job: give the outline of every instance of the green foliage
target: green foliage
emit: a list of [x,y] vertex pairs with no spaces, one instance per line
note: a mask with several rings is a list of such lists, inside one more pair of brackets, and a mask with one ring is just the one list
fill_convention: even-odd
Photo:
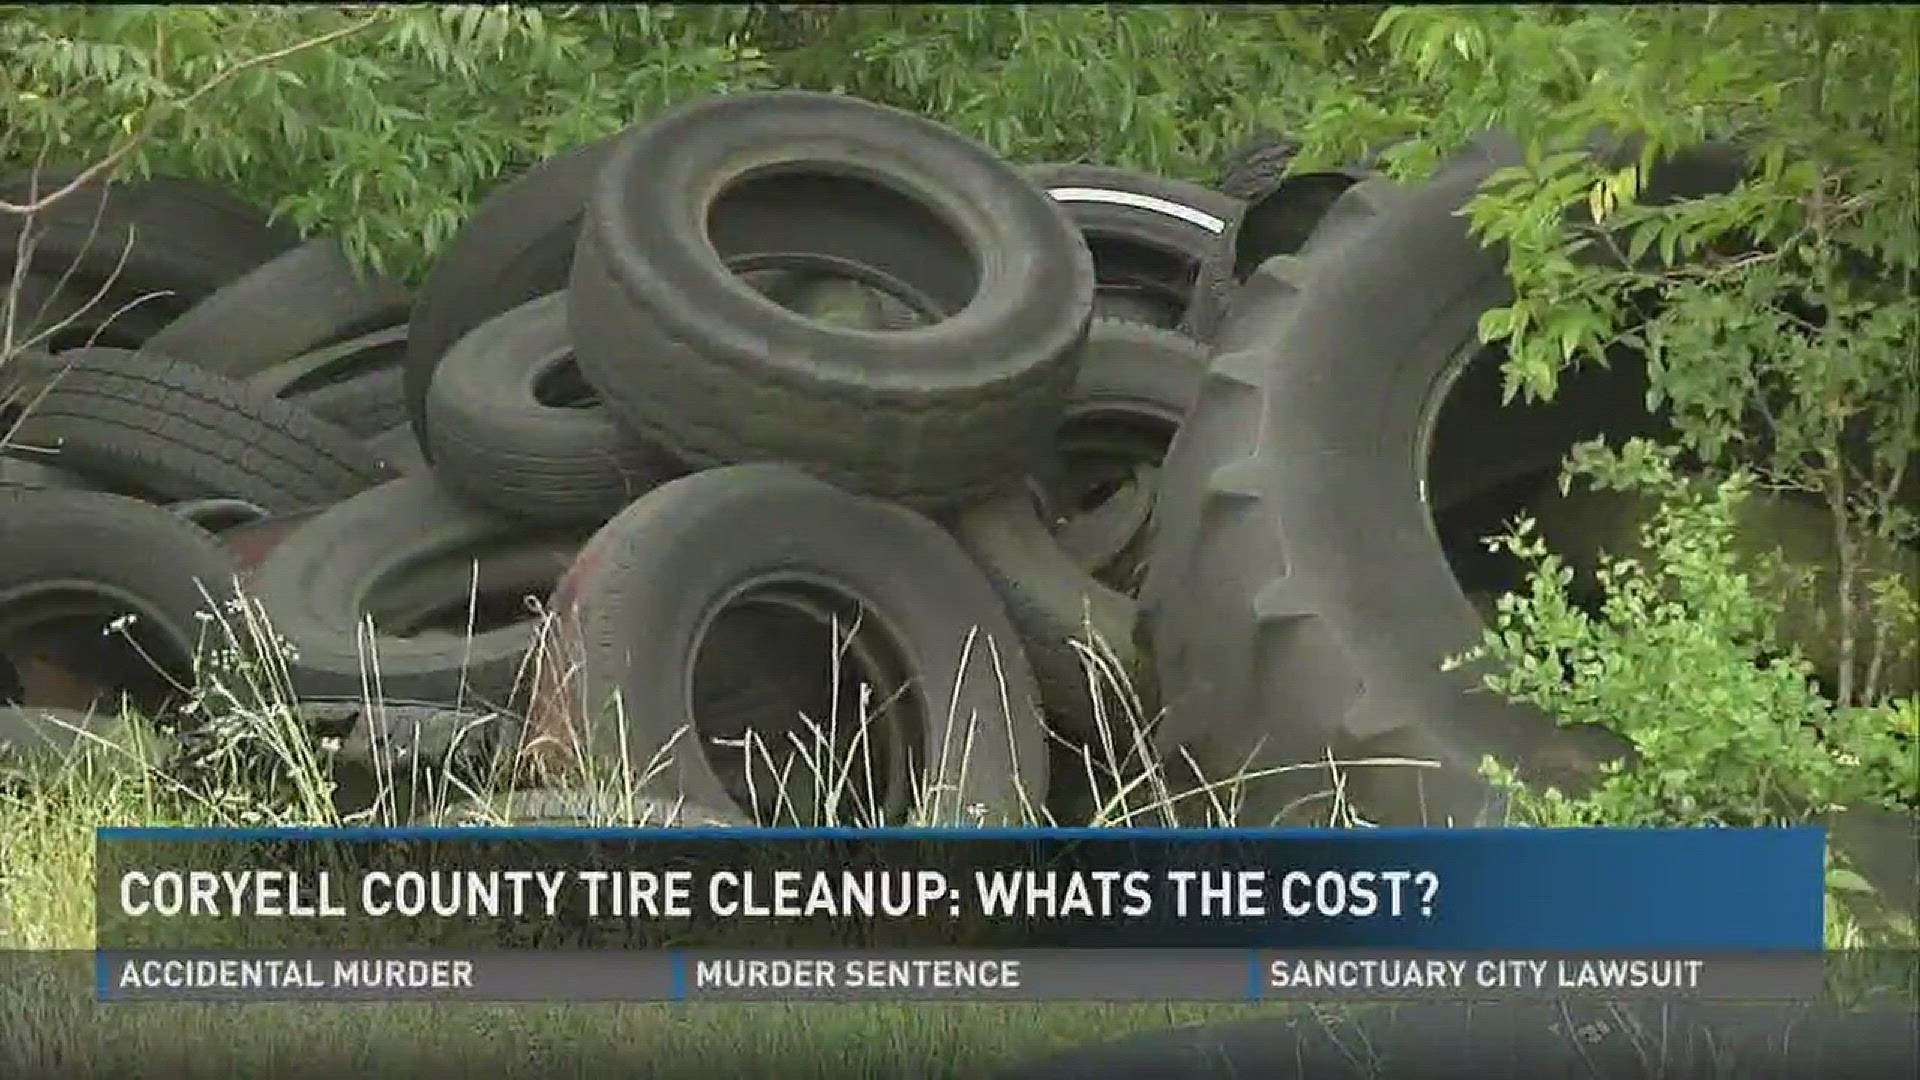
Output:
[[19,59],[0,75],[1,166],[16,171],[42,159],[81,164],[105,154],[150,116],[219,72],[368,18],[371,25],[343,40],[252,68],[174,115],[127,159],[123,175],[167,174],[214,177],[275,208],[305,230],[341,235],[350,252],[383,269],[416,275],[490,186],[536,161],[610,134],[677,103],[713,93],[773,88],[843,91],[941,118],[1017,160],[1094,160],[1198,178],[1257,126],[1295,127],[1318,96],[1333,94],[1364,59],[1359,49],[1376,10],[1335,6],[1316,8],[716,5],[339,7],[49,5],[8,7],[0,17],[0,51]]
[[1843,805],[1920,808],[1920,771],[1912,768],[1920,739],[1920,700],[1910,698],[1866,706],[1835,706],[1813,682],[1807,663],[1775,640],[1776,599],[1732,548],[1737,511],[1751,490],[1752,476],[1738,473],[1710,486],[1694,482],[1673,467],[1675,455],[1638,442],[1616,455],[1589,447],[1585,471],[1607,485],[1645,491],[1660,497],[1663,509],[1642,532],[1647,559],[1609,558],[1598,575],[1605,597],[1598,611],[1588,611],[1571,596],[1572,570],[1542,543],[1528,519],[1491,542],[1528,566],[1527,590],[1501,599],[1496,623],[1460,662],[1492,660],[1488,686],[1511,699],[1532,703],[1569,724],[1597,724],[1622,736],[1636,752],[1629,762],[1608,772],[1594,791],[1576,800],[1557,793],[1534,793],[1547,820],[1567,824],[1759,824],[1807,818]]

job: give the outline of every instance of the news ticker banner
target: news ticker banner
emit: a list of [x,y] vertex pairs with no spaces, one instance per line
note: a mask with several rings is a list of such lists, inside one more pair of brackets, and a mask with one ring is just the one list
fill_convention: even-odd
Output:
[[[1818,984],[1824,913],[1824,835],[1820,829],[1208,831],[1204,830],[455,830],[101,830],[97,838],[102,993],[168,991],[169,972],[260,971],[295,955],[318,959],[330,987],[335,960],[368,959],[376,972],[466,962],[466,984],[423,987],[447,996],[504,994],[507,982],[575,991],[603,985],[648,998],[742,993],[955,992],[955,986],[896,986],[898,970],[958,973],[965,995],[1235,996],[1518,991],[1530,963],[1545,963],[1552,993],[1581,990],[1587,974],[1617,990],[1772,996]],[[757,960],[776,986],[701,984],[702,963]],[[872,953],[885,985],[868,988],[861,976],[854,953]],[[986,985],[996,962],[1017,962],[1018,983]],[[812,991],[792,983],[801,969],[837,979]],[[1299,979],[1283,967],[1294,956],[1315,959]],[[1497,971],[1513,971],[1514,986],[1479,984]]]
[[1826,969],[1820,953],[1676,956],[1532,955],[1344,950],[1323,953],[1204,949],[1018,949],[1001,951],[564,951],[512,950],[472,953],[339,953],[97,952],[96,993],[101,1001],[271,1001],[275,1000],[608,1001],[1309,1001],[1526,1000],[1530,999],[1804,1001],[1819,996]]

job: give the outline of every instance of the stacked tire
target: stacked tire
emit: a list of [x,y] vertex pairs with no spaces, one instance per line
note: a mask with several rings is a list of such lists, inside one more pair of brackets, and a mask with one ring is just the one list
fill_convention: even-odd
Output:
[[1144,746],[1101,696],[1144,675],[1134,650],[1134,608],[1159,461],[1197,390],[1204,350],[1174,329],[1239,202],[1197,186],[1099,166],[1010,166],[970,139],[920,117],[841,96],[783,92],[708,99],[538,167],[491,194],[436,265],[419,295],[353,270],[330,241],[280,246],[166,322],[106,345],[61,337],[14,366],[28,399],[8,480],[44,499],[160,503],[172,534],[222,540],[223,572],[203,572],[201,621],[233,629],[216,598],[237,579],[270,631],[242,648],[323,733],[347,737],[389,703],[453,725],[487,715],[543,782],[585,783],[585,772],[623,770],[633,800],[760,822],[1009,824],[1093,813],[1092,793],[1049,783],[1060,763]]
[[[332,240],[298,241],[228,196],[170,180],[120,186],[73,204],[129,236],[150,227],[174,246],[136,258],[124,288],[58,210],[50,250],[79,270],[30,263],[15,291],[38,298],[28,349],[7,362],[16,408],[0,469],[1,517],[0,704],[79,710],[117,693],[206,722],[204,626],[256,677],[216,679],[235,717],[290,700],[316,731],[371,749],[391,705],[440,756],[469,725],[519,783],[617,790],[575,803],[679,808],[696,819],[810,824],[1241,824],[1326,821],[1331,806],[1394,824],[1490,822],[1503,810],[1479,770],[1485,757],[1570,788],[1622,749],[1476,691],[1475,672],[1441,670],[1482,631],[1455,540],[1483,536],[1583,437],[1654,433],[1632,365],[1574,377],[1554,408],[1502,408],[1498,368],[1471,349],[1478,317],[1506,296],[1500,256],[1471,238],[1456,211],[1515,151],[1490,136],[1420,186],[1396,185],[1363,168],[1300,172],[1284,138],[1239,153],[1220,188],[1085,164],[1015,166],[937,122],[848,97],[785,91],[704,99],[538,166],[491,192],[440,257],[418,293],[355,269]],[[1724,190],[1741,172],[1736,158],[1708,153],[1666,165],[1649,197]],[[133,287],[178,296],[166,318],[101,319],[85,300]],[[99,627],[131,614],[165,679],[101,654]],[[28,519],[72,523],[66,545]]]

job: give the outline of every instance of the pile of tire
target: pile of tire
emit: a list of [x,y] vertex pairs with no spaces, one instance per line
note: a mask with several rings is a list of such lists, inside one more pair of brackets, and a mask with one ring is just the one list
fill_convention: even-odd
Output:
[[[1478,767],[1487,754],[1551,779],[1578,778],[1617,748],[1572,735],[1440,666],[1481,629],[1435,527],[1436,515],[1547,467],[1642,389],[1619,379],[1561,395],[1574,406],[1496,423],[1498,365],[1467,365],[1476,319],[1505,289],[1499,256],[1471,239],[1455,210],[1511,151],[1489,139],[1411,190],[1361,169],[1291,173],[1284,142],[1243,154],[1216,189],[1102,166],[1011,164],[937,122],[848,97],[783,91],[705,99],[533,168],[490,193],[443,253],[418,294],[353,270],[332,240],[300,242],[253,209],[197,184],[148,180],[79,195],[45,223],[14,292],[45,326],[8,365],[15,403],[0,490],[0,683],[16,731],[45,709],[95,703],[103,686],[163,715],[204,675],[209,652],[241,654],[273,689],[325,733],[371,747],[377,718],[404,710],[420,753],[444,754],[474,722],[555,785],[612,771],[628,795],[726,820],[792,823],[1268,823],[1320,819],[1342,798],[1376,822],[1484,821],[1499,808]],[[100,622],[131,614],[136,650],[104,659]],[[1703,165],[1674,189],[1720,181]],[[136,258],[97,242],[124,233]]]
[[551,766],[557,758],[625,770],[645,798],[744,821],[998,823],[1090,815],[1049,761],[1140,741],[1102,727],[1102,670],[1113,688],[1147,676],[1134,654],[1134,615],[1157,464],[1198,387],[1205,349],[1177,330],[1201,271],[1240,203],[1199,186],[1096,165],[1010,166],[970,139],[920,117],[845,97],[783,92],[708,99],[533,168],[489,194],[414,292],[352,267],[334,240],[301,240],[232,196],[196,183],[155,179],[87,189],[49,210],[16,284],[25,349],[9,360],[0,517],[1,736],[29,742],[123,698],[150,716],[202,712],[211,655],[240,656],[256,675],[225,679],[292,702],[321,733],[370,745],[365,729],[403,713],[443,753],[451,730],[490,716],[491,739]]

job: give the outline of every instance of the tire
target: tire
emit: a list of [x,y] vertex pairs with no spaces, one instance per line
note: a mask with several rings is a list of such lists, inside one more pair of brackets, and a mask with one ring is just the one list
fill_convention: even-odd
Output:
[[[151,179],[87,185],[36,217],[33,260],[27,270],[51,308],[70,312],[85,307],[78,322],[49,347],[93,343],[136,348],[193,306],[250,270],[293,248],[299,241],[297,231],[269,223],[267,213],[214,185],[189,180]],[[19,216],[0,215],[0,253],[11,266],[23,234]],[[0,184],[0,192],[13,201],[26,200],[34,189],[31,177],[16,177]],[[43,196],[67,183],[76,172],[42,175],[37,189]],[[49,323],[44,317],[16,340]],[[98,304],[86,304],[105,288]]]
[[385,472],[357,440],[290,403],[278,401],[186,362],[121,350],[98,348],[58,354],[51,385],[18,427],[17,439],[24,444],[58,448],[58,464],[154,502],[236,497],[272,512],[333,502],[377,483]]
[[[1114,730],[1103,737],[1100,720],[1125,715],[1083,657],[1083,647],[1117,660],[1121,674],[1130,678],[1137,672],[1134,632],[1137,613],[1133,599],[1102,584],[1069,559],[1038,514],[1026,491],[1013,491],[1000,498],[965,509],[955,516],[950,529],[992,584],[1016,629],[1033,671],[1042,702],[1055,727],[1066,736],[1093,746],[1131,746],[1134,733]],[[1095,695],[1101,696],[1103,708],[1096,710]]]
[[[1577,439],[1603,433],[1623,409],[1644,413],[1635,379],[1570,377],[1552,408],[1499,409],[1499,364],[1468,364],[1479,314],[1509,296],[1500,253],[1481,248],[1455,213],[1491,171],[1518,152],[1490,140],[1471,148],[1428,184],[1408,190],[1377,180],[1350,189],[1304,258],[1269,260],[1252,280],[1165,465],[1141,621],[1167,711],[1161,733],[1170,760],[1190,753],[1207,779],[1220,780],[1254,769],[1292,765],[1299,771],[1244,784],[1243,824],[1264,824],[1330,784],[1309,762],[1386,755],[1436,761],[1436,769],[1397,766],[1345,769],[1344,793],[1373,819],[1398,824],[1490,822],[1504,809],[1476,769],[1489,753],[1534,780],[1577,790],[1600,759],[1625,753],[1609,736],[1589,730],[1559,730],[1546,716],[1482,692],[1476,671],[1441,671],[1441,662],[1477,641],[1481,626],[1437,539],[1431,510],[1443,503],[1439,492],[1539,446],[1552,463]],[[1739,175],[1709,161],[1679,163],[1655,173],[1651,192],[1708,190]],[[1459,428],[1465,453],[1439,452]]]
[[324,512],[326,508],[311,508],[290,513],[271,515],[239,525],[220,534],[218,538],[244,577],[250,577],[280,543],[313,518]]
[[555,293],[515,308],[481,325],[455,345],[438,368],[428,398],[429,429],[434,434],[436,471],[450,492],[478,505],[528,520],[599,525],[647,490],[684,472],[677,462],[622,431],[586,389],[575,368],[564,293]]
[[[1072,401],[1065,412],[1055,447],[1064,464],[1041,481],[1042,504],[1055,508],[1044,520],[1028,492],[1020,491],[959,511],[951,524],[957,538],[994,584],[1020,633],[1050,715],[1061,732],[1099,747],[1109,745],[1099,730],[1083,647],[1092,644],[1140,689],[1141,672],[1133,638],[1137,613],[1131,594],[1141,573],[1157,464],[1197,393],[1206,358],[1198,344],[1165,330],[1109,319],[1094,320]],[[1101,503],[1076,497],[1107,487],[1122,470],[1135,477]],[[1109,732],[1117,746],[1130,746],[1135,732]],[[1103,715],[1122,715],[1109,701]]]
[[332,799],[335,812],[349,821],[356,815],[375,820],[413,821],[428,809],[459,801],[464,791],[489,790],[505,728],[518,728],[496,714],[457,710],[431,704],[384,701],[376,709],[357,699],[344,701],[300,701],[298,719],[305,730],[338,735],[340,742],[327,759],[334,784]]
[[1110,588],[1130,596],[1137,592],[1145,571],[1145,557],[1160,463],[1198,394],[1207,361],[1206,348],[1184,335],[1114,319],[1095,319],[1072,399],[1065,411],[1054,443],[1060,467],[1043,478],[1043,503],[1048,509],[1049,527],[1070,558]]
[[427,448],[426,398],[438,363],[460,338],[495,316],[566,287],[589,191],[616,140],[608,138],[543,162],[494,190],[484,199],[438,259],[417,298],[410,319],[404,395],[419,444]]
[[293,402],[355,436],[370,438],[407,422],[403,383],[408,331],[404,325],[391,325],[307,352],[249,377],[248,382],[260,391]]
[[1243,208],[1238,201],[1192,183],[1109,167],[1055,164],[1028,167],[1024,172],[1066,208],[1092,252],[1097,284],[1096,313],[1167,328],[1175,327],[1190,304],[1199,270]]
[[206,370],[235,379],[249,378],[276,365],[407,318],[412,295],[402,285],[377,274],[356,269],[337,240],[324,239],[307,242],[254,269],[199,302],[144,343],[146,350],[197,364]]
[[374,436],[367,441],[368,450],[388,469],[400,476],[412,476],[431,473],[421,448],[417,442],[415,428],[409,423],[402,423]]
[[397,367],[380,369],[305,393],[294,395],[291,400],[321,419],[332,423],[348,433],[369,441],[407,422],[403,370]]
[[74,490],[98,490],[98,486],[79,474],[35,459],[46,455],[21,456],[25,451],[11,449],[0,453],[0,487],[48,488]]
[[[1091,255],[1057,204],[981,145],[931,121],[854,99],[802,92],[728,95],[687,106],[619,141],[594,191],[570,281],[570,317],[581,369],[622,424],[695,467],[763,460],[791,461],[840,486],[925,507],[950,506],[989,497],[1040,462],[1071,386],[1091,312],[1094,283]],[[913,329],[884,333],[814,322],[768,301],[737,275],[767,258],[788,268],[828,266],[903,298],[910,295],[950,318]],[[744,156],[781,169],[736,186]]]
[[[644,496],[598,531],[554,594],[554,650],[544,670],[571,676],[545,685],[528,724],[537,741],[612,767],[630,761],[632,774],[653,773],[653,795],[670,802],[743,811],[702,746],[713,735],[696,709],[712,676],[732,677],[739,668],[715,672],[709,662],[729,663],[725,645],[709,647],[710,634],[730,628],[721,611],[753,612],[822,630],[831,614],[839,626],[861,629],[849,645],[847,671],[872,685],[875,701],[899,703],[877,715],[917,730],[886,744],[876,735],[864,754],[876,774],[907,783],[863,783],[855,790],[872,792],[866,820],[901,821],[914,790],[923,794],[917,815],[935,825],[1032,821],[1045,799],[1047,760],[1033,679],[1013,628],[990,585],[940,526],[903,507],[847,493],[784,465],[749,465],[707,471],[667,483]],[[845,731],[857,721],[819,720]]]
[[[558,543],[577,546],[578,539],[531,532],[515,522],[459,504],[427,477],[390,481],[322,511],[271,546],[251,578],[251,589],[277,633],[294,647],[286,669],[298,699],[353,700],[372,692],[380,698],[459,707],[476,706],[512,711],[521,665],[535,637],[539,621],[534,613],[468,634],[457,630],[428,631],[406,638],[382,629],[391,616],[417,622],[422,596],[464,610],[473,559],[479,562],[483,590],[493,584],[501,593],[546,595],[565,562],[554,560],[548,581],[489,581],[488,567],[533,547]],[[371,619],[374,627],[363,678],[362,619]],[[436,585],[416,588],[416,579],[425,573]],[[503,606],[515,597],[498,595]]]
[[[233,589],[234,566],[211,536],[163,509],[120,496],[96,492],[0,487],[0,652],[18,659],[34,657],[71,671],[101,689],[126,691],[149,716],[194,682],[194,666],[210,616]],[[107,638],[102,629],[124,614],[134,617],[123,629],[133,639]]]
[[1276,147],[1266,155],[1254,155],[1241,165],[1242,173],[1235,179],[1236,189],[1254,191],[1221,240],[1200,267],[1190,303],[1180,323],[1182,331],[1209,343],[1217,337],[1237,294],[1254,270],[1271,257],[1301,253],[1329,211],[1347,189],[1376,174],[1357,168],[1334,169],[1269,179],[1272,170],[1283,169],[1292,156]]
[[1000,1080],[1071,1080],[1091,1076],[1130,1080],[1176,1076],[1196,1080],[1236,1077],[1396,1080],[1530,1080],[1537,1077],[1653,1075],[1680,1078],[1750,1075],[1792,1080],[1909,1075],[1919,1050],[1910,998],[1903,1004],[1881,1004],[1857,1011],[1831,1004],[1758,1005],[1681,1002],[1639,1005],[1598,1002],[1407,1003],[1346,1009],[1336,1020],[1319,1011],[1147,1033],[1099,1045],[1076,1048],[996,1073]]

